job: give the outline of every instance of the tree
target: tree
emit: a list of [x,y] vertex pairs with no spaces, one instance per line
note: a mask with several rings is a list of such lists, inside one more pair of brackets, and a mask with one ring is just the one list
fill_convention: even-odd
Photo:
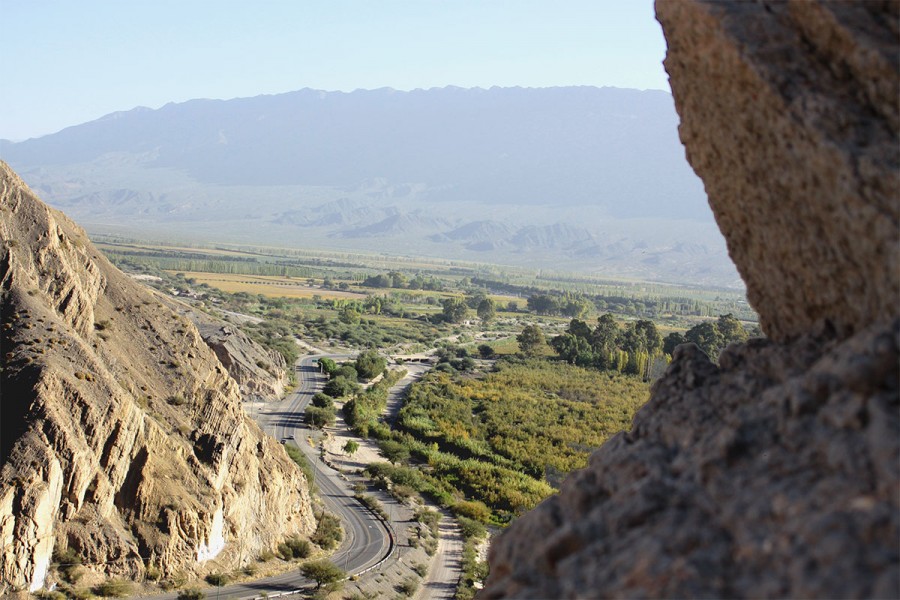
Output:
[[654,323],[648,320],[639,320],[628,325],[621,337],[620,345],[623,350],[630,353],[645,352],[650,355],[655,354],[662,346],[662,339]]
[[324,357],[319,359],[318,360],[318,365],[321,371],[329,375],[337,369],[337,365],[335,361],[330,358]]
[[352,381],[342,376],[338,376],[326,383],[323,389],[324,393],[333,398],[339,398],[351,395],[357,392],[360,387],[355,380]]
[[313,406],[320,408],[334,408],[334,402],[332,397],[322,392],[318,392],[313,395],[311,402]]
[[346,453],[351,456],[359,449],[359,445],[356,441],[351,439],[346,442],[342,449]]
[[313,406],[308,406],[305,412],[306,419],[310,426],[321,429],[322,428],[333,425],[335,421],[335,413],[333,409],[321,408]]
[[387,274],[391,281],[391,288],[403,288],[407,287],[408,283],[406,276],[401,273],[397,271],[392,271]]
[[383,456],[391,463],[401,463],[410,459],[410,450],[404,445],[397,441],[388,439],[379,442],[379,447]]
[[665,354],[673,355],[675,348],[679,345],[685,342],[684,336],[678,332],[671,332],[663,340],[663,345],[662,349]]
[[591,343],[597,362],[597,366],[604,369],[611,368],[614,362],[613,357],[618,349],[618,344],[621,333],[620,327],[612,315],[607,313],[598,318],[598,323],[591,335]]
[[463,299],[458,297],[451,298],[445,298],[441,300],[442,308],[443,306],[442,315],[445,321],[452,323],[458,323],[464,320],[468,313],[468,307]]
[[330,378],[334,379],[338,377],[342,377],[354,382],[358,380],[359,375],[358,372],[354,366],[349,364],[344,364],[330,373]]
[[713,360],[716,360],[720,351],[724,344],[724,338],[718,330],[715,323],[711,321],[705,321],[693,327],[686,332],[684,336],[686,342],[693,342]]
[[338,317],[341,322],[348,325],[359,325],[361,318],[360,314],[354,307],[346,306],[340,310]]
[[516,338],[522,353],[530,357],[536,356],[546,344],[546,340],[542,330],[537,325],[528,325],[523,330]]
[[586,298],[578,298],[569,300],[560,308],[563,315],[575,318],[581,318],[588,314],[593,307],[593,306]]
[[574,336],[584,338],[588,341],[591,337],[591,330],[587,323],[576,318],[571,320],[566,332]]
[[717,320],[716,326],[723,339],[723,346],[733,342],[742,342],[748,340],[748,333],[741,323],[730,313],[724,315],[720,315]]
[[495,303],[492,299],[485,297],[477,304],[477,315],[484,323],[488,323],[495,317],[496,313]]
[[577,364],[583,362],[580,357],[585,357],[589,363],[592,356],[592,350],[590,345],[587,340],[583,337],[576,336],[570,333],[565,333],[555,337],[551,340],[550,345],[562,359],[571,364]]
[[355,362],[355,367],[359,377],[366,381],[371,379],[383,372],[387,364],[386,359],[379,354],[376,350],[368,350],[359,354]]
[[306,577],[316,582],[316,589],[319,589],[323,584],[327,584],[339,581],[345,577],[345,572],[328,560],[310,561],[303,565],[300,570],[304,577]]
[[488,359],[492,358],[495,354],[494,348],[487,344],[482,344],[477,347],[480,357],[484,359]]
[[559,302],[557,298],[548,294],[536,294],[529,297],[527,301],[528,309],[540,315],[549,315],[559,313]]

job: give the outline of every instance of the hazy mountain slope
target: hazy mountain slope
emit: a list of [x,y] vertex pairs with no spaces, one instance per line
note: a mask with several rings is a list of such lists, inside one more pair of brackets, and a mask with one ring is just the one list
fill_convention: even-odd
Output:
[[0,590],[21,587],[33,590],[45,585],[53,548],[70,548],[84,561],[90,577],[111,573],[138,578],[149,564],[167,573],[203,568],[203,562],[216,556],[219,568],[235,566],[292,534],[309,534],[314,526],[306,482],[279,446],[243,415],[237,386],[192,325],[106,261],[77,226],[65,216],[45,206],[5,164],[0,161],[0,267],[3,367],[0,379],[2,436],[0,440]]
[[[425,254],[527,264],[543,259],[571,270],[598,270],[563,240],[526,244],[533,234],[518,229],[577,226],[598,237],[641,235],[636,244],[666,237],[707,246],[706,272],[720,283],[734,283],[737,278],[712,219],[702,186],[687,164],[677,134],[677,119],[669,93],[608,88],[569,87],[538,89],[508,88],[474,89],[449,88],[400,92],[389,89],[344,93],[309,90],[225,101],[200,100],[115,114],[44,137],[13,144],[0,141],[0,153],[41,194],[95,230],[122,230],[223,240],[288,243]],[[627,258],[610,258],[601,268],[609,274],[641,274],[652,278],[697,281],[695,269],[666,272]],[[465,240],[449,234],[474,222],[496,220],[512,230],[506,239]],[[629,222],[643,219],[640,229]]]

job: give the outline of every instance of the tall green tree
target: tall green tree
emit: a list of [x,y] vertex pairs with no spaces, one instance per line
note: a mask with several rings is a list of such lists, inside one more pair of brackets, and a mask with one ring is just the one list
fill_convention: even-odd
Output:
[[455,297],[451,298],[445,298],[441,300],[442,308],[442,315],[445,321],[452,323],[458,323],[464,320],[468,313],[468,306],[463,298]]
[[679,345],[685,343],[684,335],[678,332],[670,332],[663,340],[663,352],[671,356],[674,352],[674,349]]
[[593,354],[592,349],[588,341],[585,337],[577,336],[570,333],[565,333],[553,338],[550,343],[551,346],[561,358],[570,364],[589,364],[593,358]]
[[686,332],[684,337],[686,342],[694,342],[705,353],[713,360],[717,360],[720,351],[724,345],[724,338],[718,330],[715,322],[711,321],[706,321],[694,326]]
[[598,318],[598,323],[591,335],[591,343],[597,364],[601,369],[612,368],[617,362],[618,343],[622,332],[619,325],[610,313],[606,313]]
[[733,342],[742,342],[748,340],[748,332],[733,314],[729,313],[724,315],[720,315],[716,322],[716,326],[723,339],[723,344],[726,345]]
[[523,330],[516,338],[522,353],[531,357],[538,355],[546,344],[546,339],[540,327],[533,325],[528,325]]
[[359,377],[363,380],[367,381],[372,379],[384,371],[387,364],[386,359],[379,354],[376,350],[372,349],[359,354],[355,362],[355,368]]
[[477,316],[485,323],[487,323],[494,319],[496,313],[495,302],[491,299],[486,297],[481,300],[477,306]]

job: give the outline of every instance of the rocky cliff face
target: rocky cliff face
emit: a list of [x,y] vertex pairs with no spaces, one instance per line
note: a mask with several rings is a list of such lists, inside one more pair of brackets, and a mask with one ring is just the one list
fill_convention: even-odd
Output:
[[308,535],[314,526],[305,479],[277,445],[242,415],[238,388],[192,325],[109,264],[70,220],[41,203],[4,163],[0,163],[0,268],[3,369],[0,380],[2,419],[0,490],[0,589],[39,589],[46,584],[53,549],[73,549],[91,572],[139,577],[150,564],[166,573],[202,569],[204,562],[214,557],[225,567],[245,562],[290,534]]
[[269,401],[279,399],[284,393],[288,381],[287,368],[284,358],[281,354],[263,347],[255,342],[238,328],[204,313],[189,309],[185,314],[195,325],[205,343],[211,348],[230,375],[239,386],[242,398],[248,401]]
[[491,576],[479,598],[672,597],[900,597],[900,263],[900,191],[898,2],[657,0],[657,12],[669,46],[666,60],[689,160],[704,180],[710,202],[769,338],[727,348],[716,366],[693,345],[681,347],[628,432],[615,437],[592,456],[589,467],[569,477],[559,493],[513,524],[490,548]]

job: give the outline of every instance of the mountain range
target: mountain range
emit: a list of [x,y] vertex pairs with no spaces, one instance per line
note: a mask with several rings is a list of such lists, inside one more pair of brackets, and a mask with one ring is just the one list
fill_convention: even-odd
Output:
[[708,208],[702,184],[688,166],[677,133],[678,119],[668,92],[593,87],[464,89],[451,87],[405,92],[388,89],[327,92],[307,89],[283,94],[226,100],[193,100],[156,109],[136,108],[24,142],[0,141],[0,154],[40,195],[96,233],[114,233],[156,239],[263,244],[439,257],[693,284],[742,285]]

